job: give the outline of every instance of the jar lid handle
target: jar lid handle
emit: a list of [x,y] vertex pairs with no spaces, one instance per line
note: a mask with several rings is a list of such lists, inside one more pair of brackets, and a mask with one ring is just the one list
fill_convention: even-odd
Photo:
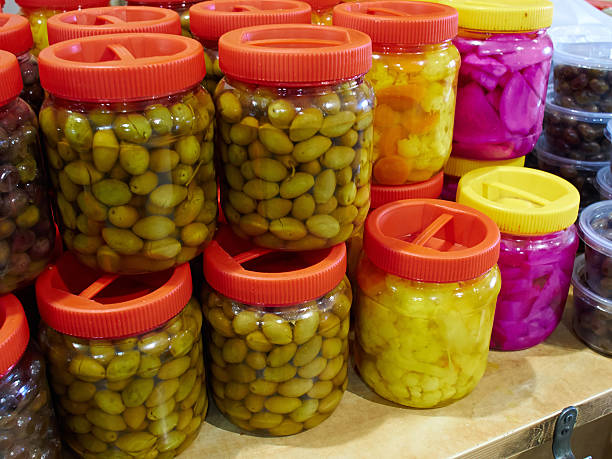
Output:
[[80,296],[87,299],[91,299],[94,297],[113,282],[119,277],[117,274],[105,274],[99,278],[82,291],[79,295]]

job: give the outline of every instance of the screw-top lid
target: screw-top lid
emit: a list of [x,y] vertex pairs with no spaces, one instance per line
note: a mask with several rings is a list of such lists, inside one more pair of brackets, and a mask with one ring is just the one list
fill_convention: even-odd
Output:
[[19,300],[11,294],[0,297],[0,378],[2,378],[18,363],[26,349],[29,341],[30,335],[29,328],[25,313]]
[[205,74],[204,53],[200,43],[192,39],[176,35],[144,33],[136,34],[118,34],[79,38],[58,43],[42,50],[38,57],[40,78],[43,88],[54,95],[73,100],[98,102],[107,101],[145,100],[162,97],[189,89],[200,82]]
[[206,41],[217,41],[224,33],[241,28],[259,25],[289,23],[298,23],[309,24],[311,20],[311,8],[306,2],[292,0],[244,0],[240,1],[230,0],[215,0],[199,3],[190,8],[190,24],[191,32],[201,40]]
[[578,215],[580,196],[576,188],[569,182],[550,173],[530,168],[503,166],[477,169],[464,175],[459,182],[457,194],[457,202],[474,208],[488,215],[498,226],[502,233],[517,235],[542,235],[562,230],[570,226],[575,222]]
[[334,25],[355,29],[368,34],[372,38],[373,46],[382,45],[413,45],[439,43],[452,39],[457,35],[458,27],[458,14],[456,10],[446,5],[425,2],[405,1],[376,1],[340,4],[334,8],[333,17]]
[[103,7],[109,4],[109,0],[16,0],[16,2],[20,7],[31,8],[42,8],[52,10],[69,11],[84,8]]
[[454,282],[473,279],[485,273],[496,264],[499,256],[500,233],[494,222],[487,216],[476,210],[460,204],[440,200],[422,199],[396,201],[378,208],[371,213],[366,220],[364,236],[364,250],[371,262],[385,272],[404,278],[428,282]]
[[93,8],[62,13],[51,17],[47,23],[49,42],[51,44],[82,37],[120,33],[135,33],[139,32],[154,33],[161,33],[181,35],[180,19],[178,13],[167,9],[139,6],[117,6],[113,7]]
[[29,51],[33,46],[33,41],[30,26],[28,21],[25,17],[17,15],[0,13],[0,50],[8,51],[16,55],[20,55]]
[[40,275],[36,282],[36,295],[40,314],[45,323],[61,333],[89,339],[100,338],[106,339],[140,335],[162,325],[182,311],[192,295],[192,285],[190,269],[188,263],[170,270],[133,276],[119,276],[115,274],[102,274],[80,264],[72,254],[64,253],[55,265],[51,266]]
[[607,257],[612,257],[612,201],[608,200],[591,204],[582,211],[579,218],[578,229],[579,234],[584,243]]
[[440,172],[428,180],[421,182],[396,186],[388,186],[373,184],[371,186],[371,201],[370,208],[374,209],[391,202],[407,199],[437,199],[441,194],[443,186],[443,172]]
[[528,31],[551,27],[553,15],[553,2],[546,0],[436,0],[437,2],[451,6],[459,12],[459,27],[466,29],[497,32]]
[[370,37],[359,31],[332,26],[321,26],[302,24],[280,24],[259,26],[234,30],[223,35],[219,40],[219,57],[221,69],[226,75],[248,82],[272,85],[282,83],[288,86],[304,86],[335,82],[350,79],[368,72],[372,64]]
[[22,79],[18,61],[14,54],[7,51],[0,50],[0,106],[4,105],[9,101],[17,97],[20,93],[23,87]]
[[461,177],[471,171],[485,167],[504,166],[508,166],[523,167],[525,162],[525,156],[518,157],[506,160],[476,160],[451,156],[448,160],[444,167],[444,173],[449,176],[457,177]]
[[218,229],[214,239],[204,251],[204,275],[209,285],[224,296],[243,303],[264,306],[289,306],[319,298],[334,289],[342,280],[346,271],[346,248],[344,243],[325,249],[300,252],[288,252],[259,248],[235,236],[228,226]]

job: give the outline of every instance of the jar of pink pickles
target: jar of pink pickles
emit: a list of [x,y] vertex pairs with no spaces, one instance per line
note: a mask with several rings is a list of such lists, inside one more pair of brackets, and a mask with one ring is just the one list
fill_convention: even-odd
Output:
[[526,155],[532,149],[541,133],[547,86],[553,50],[552,42],[546,30],[552,24],[553,4],[547,0],[438,0],[457,9],[459,13],[459,32],[453,42],[461,54],[461,65],[459,74],[452,155],[481,160],[503,160]]
[[547,172],[522,167],[502,166],[477,169],[464,175],[459,182],[457,202],[474,208],[489,216],[499,227],[501,234],[500,256],[498,263],[501,272],[502,284],[497,303],[490,346],[499,350],[518,350],[532,347],[547,338],[560,322],[567,298],[578,242],[578,235],[574,223],[577,217],[579,205],[579,193],[568,181]]

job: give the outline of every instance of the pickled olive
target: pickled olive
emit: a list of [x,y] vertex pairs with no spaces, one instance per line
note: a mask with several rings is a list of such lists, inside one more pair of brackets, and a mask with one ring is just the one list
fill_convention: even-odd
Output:
[[97,169],[102,172],[107,172],[111,170],[115,164],[119,156],[119,144],[112,130],[99,130],[94,135],[92,145],[93,161],[96,168]]
[[289,128],[289,133],[290,139],[294,142],[299,142],[308,139],[317,133],[323,124],[323,113],[318,108],[306,108],[297,115],[292,122]]
[[170,133],[172,126],[172,116],[168,108],[160,104],[156,104],[150,106],[145,109],[144,115],[147,119],[153,131],[158,134],[162,135]]
[[269,228],[272,234],[280,239],[288,241],[293,241],[303,239],[307,234],[307,230],[304,224],[299,220],[289,217],[285,217],[283,218],[271,221]]
[[93,134],[91,127],[87,118],[79,113],[73,112],[68,115],[64,125],[63,131],[65,138],[70,146],[79,152],[86,152],[92,148]]
[[119,139],[128,142],[139,144],[143,144],[148,141],[152,133],[152,128],[145,116],[134,113],[129,114],[123,114],[116,117],[112,126],[115,133]]
[[268,106],[267,114],[270,121],[275,127],[282,129],[288,128],[296,115],[296,110],[292,103],[286,100],[279,99],[269,105]]
[[312,195],[308,194],[303,194],[297,198],[293,201],[293,205],[291,211],[291,215],[295,218],[299,220],[305,220],[311,216],[312,216],[316,208],[316,204],[314,199]]
[[217,110],[219,114],[223,120],[229,123],[237,123],[241,120],[242,114],[242,108],[240,102],[236,96],[231,92],[223,92],[218,96],[216,104],[217,104]]

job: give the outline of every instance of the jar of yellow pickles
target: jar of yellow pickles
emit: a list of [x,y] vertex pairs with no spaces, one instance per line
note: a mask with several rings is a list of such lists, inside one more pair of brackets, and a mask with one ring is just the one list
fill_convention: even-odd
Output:
[[311,6],[312,10],[311,20],[313,25],[332,25],[332,18],[333,8],[343,0],[306,0],[309,5]]
[[397,185],[428,180],[442,169],[450,154],[451,148],[458,72],[460,59],[458,51],[451,41],[457,34],[458,26],[457,12],[451,7],[429,3],[404,1],[380,1],[376,2],[345,3],[334,8],[334,24],[366,32],[372,38],[373,66],[367,75],[373,86],[378,100],[374,115],[373,182],[385,185]]
[[475,387],[485,370],[497,296],[500,290],[500,273],[496,264],[499,256],[500,234],[496,224],[487,216],[466,206],[439,200],[402,200],[384,205],[370,214],[366,223],[364,238],[364,255],[358,267],[357,277],[359,288],[356,316],[355,363],[364,381],[383,398],[411,407],[429,408],[449,403],[466,395]]

